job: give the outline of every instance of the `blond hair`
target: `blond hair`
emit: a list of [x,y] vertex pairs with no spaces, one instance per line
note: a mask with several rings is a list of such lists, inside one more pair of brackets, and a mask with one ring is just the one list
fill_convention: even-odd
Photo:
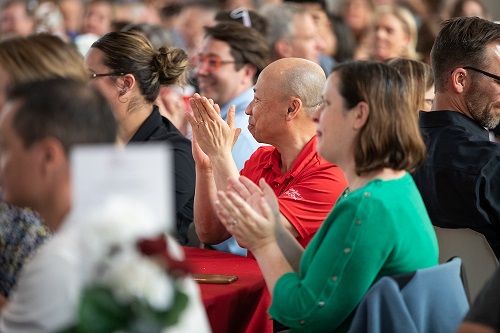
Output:
[[421,58],[419,54],[416,51],[418,36],[417,24],[415,19],[412,13],[407,9],[403,7],[399,6],[384,5],[377,8],[374,14],[373,19],[373,23],[378,19],[384,15],[390,14],[397,18],[402,24],[404,31],[408,35],[409,39],[408,47],[406,48],[401,56],[406,58],[413,59],[417,60]]
[[5,40],[0,43],[0,64],[7,72],[9,76],[9,84],[12,85],[54,78],[67,78],[85,82],[89,79],[83,63],[83,58],[76,48],[60,39],[59,37],[48,34],[38,34],[25,37],[17,37]]
[[402,58],[393,58],[386,61],[388,65],[394,68],[402,75],[406,82],[408,92],[407,97],[411,103],[413,111],[418,111],[424,108],[425,102],[425,93],[434,85],[434,81],[431,67],[423,62],[417,60]]

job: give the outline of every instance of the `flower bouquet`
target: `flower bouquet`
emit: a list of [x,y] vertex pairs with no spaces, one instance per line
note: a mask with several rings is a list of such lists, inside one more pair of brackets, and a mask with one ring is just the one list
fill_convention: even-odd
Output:
[[154,223],[154,219],[148,216],[148,211],[133,203],[125,203],[121,200],[112,200],[96,213],[86,217],[82,227],[82,249],[86,258],[83,271],[89,276],[84,279],[88,282],[83,286],[77,311],[75,325],[63,331],[63,333],[109,333],[113,332],[146,333],[163,333],[177,323],[182,312],[187,306],[189,299],[178,281],[189,272],[185,262],[175,260],[170,256],[168,238],[164,236],[162,228]]

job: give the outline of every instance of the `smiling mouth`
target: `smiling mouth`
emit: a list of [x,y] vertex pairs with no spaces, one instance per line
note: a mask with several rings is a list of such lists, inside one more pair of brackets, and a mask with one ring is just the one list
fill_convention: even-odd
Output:
[[208,87],[212,85],[214,85],[210,82],[204,81],[198,81],[198,85],[201,87]]
[[214,80],[207,77],[202,78],[198,77],[198,85],[201,86],[213,86],[215,84]]

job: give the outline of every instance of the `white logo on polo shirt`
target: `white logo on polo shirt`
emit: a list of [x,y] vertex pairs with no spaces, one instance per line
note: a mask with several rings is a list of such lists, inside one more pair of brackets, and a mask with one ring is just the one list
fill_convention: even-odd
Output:
[[286,195],[294,199],[295,200],[303,200],[303,199],[300,193],[294,189],[292,187],[285,192],[283,193]]

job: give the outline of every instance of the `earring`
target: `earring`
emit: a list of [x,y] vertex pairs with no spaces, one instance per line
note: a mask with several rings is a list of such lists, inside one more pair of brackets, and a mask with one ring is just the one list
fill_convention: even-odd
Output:
[[122,88],[121,91],[121,95],[124,95],[126,92],[126,88]]

